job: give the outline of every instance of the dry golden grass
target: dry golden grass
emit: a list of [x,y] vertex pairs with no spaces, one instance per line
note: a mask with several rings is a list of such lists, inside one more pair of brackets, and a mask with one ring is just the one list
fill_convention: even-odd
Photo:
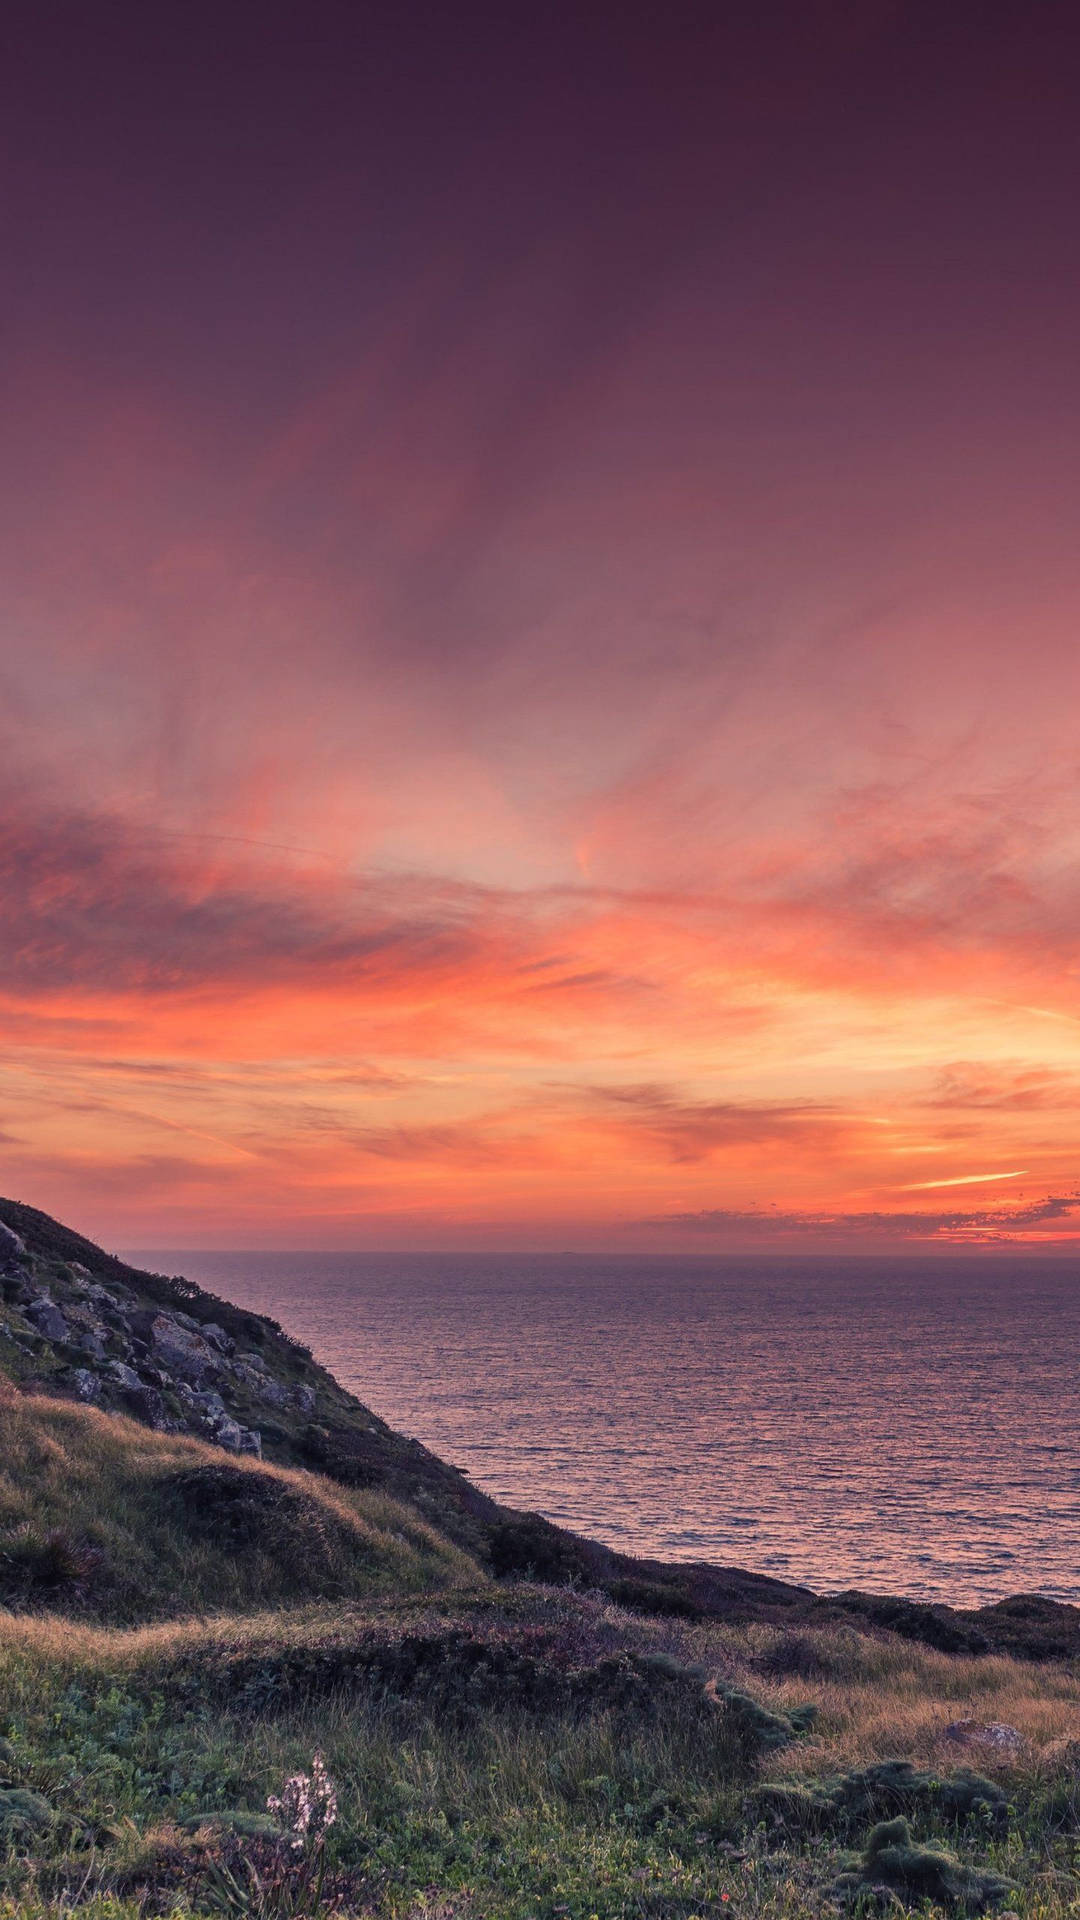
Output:
[[[296,1604],[315,1598],[349,1600],[366,1594],[483,1583],[480,1567],[413,1511],[382,1493],[346,1489],[313,1474],[228,1455],[197,1439],[157,1434],[132,1420],[59,1401],[5,1395],[0,1401],[0,1562],[30,1538],[58,1534],[96,1550],[101,1565],[72,1610],[89,1608],[117,1622]],[[206,1493],[186,1503],[177,1496],[180,1477],[201,1471],[207,1476]],[[213,1525],[214,1482],[232,1505],[233,1527]],[[234,1525],[251,1488],[251,1524]]]
[[[1068,1742],[1080,1740],[1080,1674],[1073,1665],[1027,1662],[1005,1657],[951,1655],[888,1636],[876,1638],[845,1629],[799,1630],[795,1636],[766,1626],[672,1628],[666,1624],[655,1629],[655,1637],[680,1655],[737,1680],[768,1705],[782,1710],[811,1700],[819,1710],[815,1731],[785,1755],[785,1771],[812,1774],[846,1770],[895,1756],[922,1766],[970,1765],[997,1773],[1018,1762],[1026,1769],[1054,1768]],[[963,1748],[943,1736],[946,1726],[962,1719],[1015,1726],[1024,1744],[1014,1763],[987,1744]],[[795,1638],[806,1672],[778,1677],[770,1670]]]

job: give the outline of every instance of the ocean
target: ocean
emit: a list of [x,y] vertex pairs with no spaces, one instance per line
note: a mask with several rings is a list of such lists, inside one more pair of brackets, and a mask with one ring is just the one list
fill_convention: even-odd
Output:
[[636,1554],[737,1565],[833,1592],[849,1586],[972,1605],[1024,1590],[1080,1602],[1080,1263],[1053,1259],[685,1259],[529,1255],[230,1253],[155,1250],[125,1256],[154,1270],[185,1274],[237,1303],[272,1315],[388,1422],[465,1469],[491,1495]]

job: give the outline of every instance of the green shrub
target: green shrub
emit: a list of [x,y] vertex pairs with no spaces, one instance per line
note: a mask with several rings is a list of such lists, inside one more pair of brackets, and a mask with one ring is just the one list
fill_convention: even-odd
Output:
[[0,1838],[9,1841],[32,1832],[47,1829],[53,1822],[53,1813],[49,1804],[42,1796],[25,1789],[16,1788],[0,1790]]
[[949,1853],[923,1847],[913,1841],[907,1818],[900,1816],[877,1825],[870,1832],[860,1861],[840,1876],[835,1891],[854,1899],[882,1888],[908,1901],[931,1901],[949,1908],[960,1906],[977,1913],[1005,1898],[1012,1889],[1009,1882],[997,1874],[966,1866]]

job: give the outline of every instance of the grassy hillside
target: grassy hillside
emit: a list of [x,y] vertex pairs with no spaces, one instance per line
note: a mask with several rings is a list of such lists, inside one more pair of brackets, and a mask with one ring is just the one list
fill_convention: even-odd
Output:
[[409,1509],[383,1493],[339,1488],[321,1477],[222,1454],[221,1450],[189,1437],[159,1435],[132,1421],[93,1409],[17,1394],[9,1388],[0,1393],[0,1603],[20,1609],[45,1607],[119,1622],[328,1599],[347,1600],[381,1591],[410,1592],[445,1584],[480,1583],[484,1577],[474,1562]]
[[484,1520],[497,1509],[472,1487],[467,1477],[394,1429],[345,1390],[270,1318],[234,1307],[185,1279],[135,1270],[47,1215],[14,1201],[0,1200],[0,1371],[21,1388],[63,1396],[135,1418],[161,1432],[203,1437],[234,1453],[250,1453],[282,1465],[313,1468],[351,1487],[380,1489],[416,1507],[470,1550],[482,1545]]

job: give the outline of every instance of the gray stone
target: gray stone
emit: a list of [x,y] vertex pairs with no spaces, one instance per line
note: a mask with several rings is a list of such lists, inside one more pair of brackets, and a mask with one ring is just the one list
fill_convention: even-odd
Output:
[[266,1363],[262,1355],[257,1352],[245,1349],[237,1354],[237,1362],[262,1372],[267,1372]]
[[102,1385],[99,1375],[86,1368],[75,1368],[71,1376],[72,1383],[79,1398],[85,1401],[92,1401],[100,1397]]
[[114,1360],[109,1362],[105,1370],[107,1376],[110,1381],[126,1389],[137,1390],[142,1384],[139,1377],[135,1370],[122,1361]]
[[4,1222],[0,1221],[0,1261],[12,1260],[20,1256],[26,1257],[27,1250],[24,1242],[20,1236]]
[[106,1346],[100,1335],[92,1331],[86,1331],[80,1335],[77,1344],[80,1350],[93,1358],[100,1360],[104,1359],[106,1355]]
[[27,1305],[24,1310],[26,1317],[41,1336],[53,1341],[68,1342],[70,1332],[67,1320],[55,1303],[45,1294]]
[[150,1334],[155,1354],[169,1371],[197,1381],[208,1371],[217,1371],[221,1365],[220,1358],[198,1332],[179,1324],[175,1316],[159,1314],[152,1321]]
[[246,1360],[235,1363],[233,1373],[237,1381],[264,1403],[279,1407],[289,1404],[289,1392],[269,1374],[252,1366]]
[[258,1431],[244,1427],[226,1413],[213,1419],[210,1423],[212,1434],[217,1443],[232,1452],[248,1454],[261,1458],[261,1435]]
[[981,1723],[971,1719],[962,1719],[945,1725],[942,1736],[952,1744],[964,1746],[978,1746],[1004,1753],[1016,1753],[1024,1744],[1023,1736],[1017,1728],[1006,1723]]
[[310,1417],[315,1411],[317,1402],[316,1395],[313,1389],[307,1385],[299,1384],[293,1388],[293,1400],[300,1413],[306,1417]]
[[173,1425],[160,1392],[154,1387],[140,1383],[136,1387],[125,1392],[125,1401],[130,1411],[156,1431],[170,1431]]
[[203,1338],[218,1352],[225,1355],[232,1354],[235,1350],[235,1342],[225,1331],[221,1326],[213,1322],[202,1323],[200,1330]]

